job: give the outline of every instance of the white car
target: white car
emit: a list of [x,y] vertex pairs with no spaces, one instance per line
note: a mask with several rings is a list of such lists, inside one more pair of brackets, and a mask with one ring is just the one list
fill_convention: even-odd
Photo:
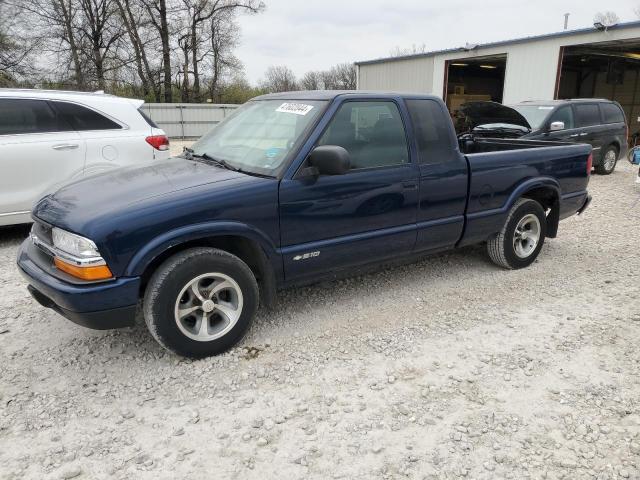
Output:
[[30,210],[35,201],[66,183],[76,179],[118,167],[165,159],[170,156],[168,137],[141,110],[143,101],[96,93],[0,89],[0,226],[30,222]]

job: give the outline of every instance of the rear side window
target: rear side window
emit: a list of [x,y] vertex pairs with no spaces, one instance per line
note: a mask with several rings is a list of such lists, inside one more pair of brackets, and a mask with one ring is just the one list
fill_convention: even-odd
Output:
[[137,110],[146,122],[147,124],[153,128],[159,128],[157,124],[145,113],[142,107],[141,107]]
[[407,100],[406,103],[409,111],[418,145],[420,163],[429,164],[434,164],[452,161],[458,158],[456,153],[452,147],[452,140],[450,128],[451,120],[445,114],[439,104],[433,100],[421,99],[416,100]]
[[548,123],[550,124],[556,122],[563,122],[565,126],[564,129],[571,129],[575,128],[574,116],[572,108],[569,106],[564,106],[557,109],[551,116]]
[[63,132],[72,130],[70,125],[62,120],[45,100],[17,99],[0,99],[0,135],[26,134],[45,133]]
[[601,122],[600,116],[600,112],[597,104],[575,104],[574,107],[576,115],[576,120],[578,127],[586,127],[595,125],[599,125]]
[[616,104],[610,103],[601,103],[600,108],[602,113],[603,123],[624,123],[625,121],[624,115],[622,111]]
[[122,129],[120,125],[106,117],[88,108],[72,103],[54,101],[53,104],[60,116],[78,131],[111,130]]

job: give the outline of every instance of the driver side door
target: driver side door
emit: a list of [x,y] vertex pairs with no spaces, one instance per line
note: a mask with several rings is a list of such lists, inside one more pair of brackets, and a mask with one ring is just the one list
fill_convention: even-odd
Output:
[[350,153],[351,168],[346,174],[296,177],[282,180],[280,190],[281,241],[286,281],[293,281],[385,259],[411,252],[416,240],[416,220],[418,196],[418,169],[412,161],[405,129],[405,121],[398,104],[392,100],[364,101],[348,100],[341,104],[316,145],[339,145]]

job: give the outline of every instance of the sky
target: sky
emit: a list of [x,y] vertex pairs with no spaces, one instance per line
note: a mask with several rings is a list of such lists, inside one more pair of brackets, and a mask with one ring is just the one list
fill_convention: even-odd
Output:
[[591,26],[596,12],[611,10],[623,21],[639,20],[633,9],[640,6],[640,0],[480,0],[472,1],[450,0],[315,0],[264,0],[267,9],[256,15],[242,15],[237,19],[241,30],[241,43],[235,54],[243,63],[248,80],[254,84],[258,83],[270,65],[288,65],[299,79],[308,70],[325,70],[338,63],[358,61],[386,57],[397,47],[404,49],[425,44],[428,51],[465,46],[467,42],[472,44],[504,40],[561,31],[564,25],[564,13],[570,13],[569,30]]

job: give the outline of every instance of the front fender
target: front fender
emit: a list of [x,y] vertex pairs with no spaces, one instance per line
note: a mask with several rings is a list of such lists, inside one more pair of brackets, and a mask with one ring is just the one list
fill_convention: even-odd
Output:
[[226,221],[213,221],[185,226],[166,232],[156,237],[139,250],[131,259],[125,270],[124,276],[140,276],[153,260],[172,247],[191,241],[218,236],[240,236],[256,242],[260,245],[275,271],[281,270],[281,261],[278,261],[278,255],[275,246],[269,237],[259,230],[249,225],[240,222]]

